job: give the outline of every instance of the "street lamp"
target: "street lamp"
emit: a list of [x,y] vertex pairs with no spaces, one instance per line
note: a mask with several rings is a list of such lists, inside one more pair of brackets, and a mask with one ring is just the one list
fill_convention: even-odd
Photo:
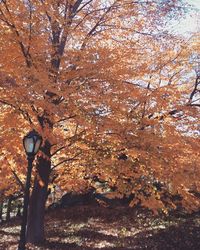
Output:
[[28,210],[29,202],[30,188],[31,180],[32,164],[35,157],[35,156],[39,150],[42,143],[42,137],[34,130],[33,130],[27,134],[23,139],[23,144],[27,157],[28,162],[27,173],[25,189],[23,207],[22,221],[20,235],[20,239],[18,247],[18,250],[25,250],[26,240],[26,232],[27,222]]

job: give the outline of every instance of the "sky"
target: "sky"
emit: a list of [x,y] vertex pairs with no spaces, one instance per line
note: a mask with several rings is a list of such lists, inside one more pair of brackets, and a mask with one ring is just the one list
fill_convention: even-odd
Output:
[[186,0],[187,3],[193,5],[191,9],[192,11],[186,15],[187,16],[179,20],[174,21],[172,24],[172,29],[175,33],[188,34],[191,32],[197,31],[199,30],[200,32],[200,0]]
[[190,4],[193,4],[196,8],[200,9],[200,0],[188,0],[186,1]]

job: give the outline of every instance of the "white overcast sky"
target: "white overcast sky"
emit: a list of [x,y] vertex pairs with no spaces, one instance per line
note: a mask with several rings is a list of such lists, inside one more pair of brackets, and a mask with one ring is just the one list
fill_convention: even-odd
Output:
[[188,3],[192,4],[196,7],[200,9],[200,0],[187,0]]
[[191,32],[198,31],[200,31],[200,0],[186,0],[187,3],[192,5],[191,12],[186,15],[187,16],[179,20],[174,21],[172,24],[172,29],[175,33],[188,34]]

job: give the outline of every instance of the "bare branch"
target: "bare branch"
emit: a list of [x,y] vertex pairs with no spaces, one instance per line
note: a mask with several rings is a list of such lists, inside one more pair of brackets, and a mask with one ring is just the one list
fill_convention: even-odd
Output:
[[67,147],[68,147],[68,145],[64,145],[66,146],[63,146],[54,151],[51,155],[51,157],[58,153],[59,152],[63,149]]
[[84,4],[78,9],[77,9],[76,13],[80,12],[83,8],[85,8],[88,4],[92,2],[94,0],[90,0]]
[[3,19],[0,20],[4,21],[8,26],[9,27],[10,27],[13,32],[14,32],[18,39],[18,43],[20,47],[22,53],[24,57],[27,67],[29,67],[29,69],[32,65],[32,59],[28,49],[26,49],[26,48],[22,41],[21,42],[21,37],[13,20],[12,15],[9,9],[6,1],[3,1],[3,3],[8,14],[9,15],[12,22],[8,21],[8,20],[5,14],[2,10],[3,9],[0,9],[0,13],[3,15]]
[[87,43],[90,38],[94,35],[97,28],[98,27],[103,23],[106,21],[104,20],[107,15],[111,10],[114,6],[116,2],[115,2],[110,6],[109,6],[99,19],[96,23],[88,33],[85,38],[81,46],[81,50],[83,50],[86,46]]
[[191,103],[195,94],[199,91],[198,88],[198,87],[200,84],[200,77],[197,76],[195,82],[194,88],[190,95],[189,99],[189,103]]
[[60,165],[66,162],[68,162],[77,160],[79,160],[75,158],[77,157],[83,152],[80,152],[76,154],[76,155],[71,158],[67,158],[53,166],[51,169],[52,170],[53,170]]
[[29,42],[27,50],[27,53],[29,53],[31,44],[32,36],[32,27],[33,25],[32,20],[32,16],[33,12],[31,0],[28,0],[29,5],[28,3],[29,9],[29,36],[28,40]]
[[51,158],[53,156],[62,150],[62,149],[67,148],[73,145],[80,137],[85,131],[86,130],[81,131],[78,135],[77,133],[78,127],[78,123],[75,129],[74,135],[69,138],[65,139],[69,141],[70,141],[69,144],[62,146],[56,150],[51,154]]
[[12,108],[17,110],[21,113],[25,120],[26,120],[31,124],[33,124],[33,122],[30,116],[26,110],[24,110],[20,107],[8,102],[4,100],[0,100],[0,104],[1,103],[5,105],[10,106]]
[[72,116],[61,118],[63,119],[60,119],[53,124],[55,124],[68,120],[76,117],[76,115],[70,115]]
[[191,103],[193,104],[189,104],[189,106],[198,107],[200,107],[200,104]]
[[72,15],[75,16],[79,7],[83,1],[84,0],[77,0],[73,6],[72,11]]
[[13,174],[18,183],[21,187],[24,192],[25,188],[25,187],[23,183],[20,179],[16,173],[16,171],[12,169],[11,171]]

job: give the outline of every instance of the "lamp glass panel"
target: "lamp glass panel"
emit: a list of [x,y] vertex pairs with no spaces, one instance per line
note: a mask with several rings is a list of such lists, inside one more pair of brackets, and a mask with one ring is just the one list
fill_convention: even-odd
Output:
[[38,139],[38,137],[35,143],[34,153],[36,154],[39,150],[41,143],[41,139]]
[[24,146],[27,153],[33,153],[34,147],[34,142],[33,138],[25,138],[24,141]]

